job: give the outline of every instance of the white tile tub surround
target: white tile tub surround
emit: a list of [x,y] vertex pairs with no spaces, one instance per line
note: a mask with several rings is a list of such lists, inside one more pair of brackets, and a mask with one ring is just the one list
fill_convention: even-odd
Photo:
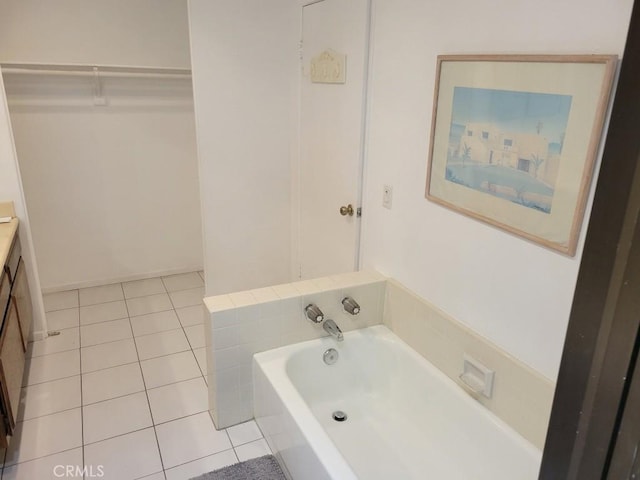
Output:
[[490,342],[412,292],[395,280],[388,279],[383,317],[385,325],[426,359],[460,385],[459,377],[463,367],[463,354],[468,354],[495,372],[495,378],[492,399],[480,396],[476,399],[539,448],[543,449],[555,388],[553,382],[508,354]]
[[[349,273],[206,298],[204,300],[208,315],[205,325],[205,341],[207,352],[207,380],[209,391],[209,408],[217,427],[223,428],[250,420],[253,416],[253,390],[251,365],[253,354],[259,352],[328,335],[320,325],[314,324],[304,316],[304,307],[310,303],[314,303],[345,332],[382,323],[382,319],[385,285],[385,277],[376,272],[364,271]],[[361,313],[353,316],[343,311],[341,300],[346,296],[352,296],[361,306]]]

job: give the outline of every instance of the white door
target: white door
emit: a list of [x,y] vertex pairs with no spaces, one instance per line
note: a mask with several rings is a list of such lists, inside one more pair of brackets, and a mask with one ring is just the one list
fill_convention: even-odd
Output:
[[[361,193],[366,81],[368,50],[369,0],[323,0],[302,7],[302,20],[300,96],[299,227],[299,250],[300,278],[304,279],[357,270],[360,221],[358,214],[361,201]],[[324,53],[336,58],[345,55],[344,83],[318,83],[337,79],[312,79],[312,61]],[[341,215],[340,208],[352,205],[353,215]]]

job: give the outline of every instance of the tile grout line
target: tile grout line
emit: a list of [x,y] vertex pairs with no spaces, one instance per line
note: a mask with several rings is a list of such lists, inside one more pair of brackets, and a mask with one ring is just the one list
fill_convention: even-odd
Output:
[[[184,335],[186,337],[190,347],[192,355],[195,360],[199,370],[203,378],[205,377],[204,373],[199,363],[190,340],[186,333],[185,328],[181,321],[179,315],[178,317],[179,322],[183,330]],[[237,462],[239,462],[239,458],[237,453],[230,438],[228,430],[224,427],[224,431],[228,440]],[[206,411],[209,418],[214,428],[214,430],[219,431],[216,426],[212,419],[208,407]],[[169,294],[170,301],[177,315],[177,311],[173,300]],[[209,387],[205,378],[205,383],[207,390],[207,396],[209,392]],[[204,324],[203,327],[204,329]],[[199,412],[202,413],[204,412]],[[220,453],[222,452],[217,452]],[[204,458],[206,457],[201,457]],[[194,461],[196,460],[191,460]],[[185,462],[188,463],[190,462]],[[166,477],[166,472],[165,475]]]
[[160,278],[160,281],[166,293],[168,294],[169,292],[164,281],[162,277],[158,277]]
[[[107,398],[97,401],[85,404],[85,406],[91,406],[113,400],[120,399],[127,396],[133,395],[147,391],[154,390],[182,383],[188,382],[202,378],[202,375],[198,375],[198,376],[174,382],[153,387],[147,389],[123,394],[112,397]],[[55,414],[74,409],[79,407],[70,408],[34,417],[26,420],[32,420],[36,418],[41,418],[46,416]],[[133,365],[140,362],[133,362],[125,365]],[[194,414],[189,414],[179,418],[185,418]],[[162,424],[168,422],[159,422],[158,425]],[[202,411],[197,413],[203,413]]]
[[[164,279],[176,276],[180,276],[192,274],[196,274],[204,284],[205,281],[200,274],[199,270],[176,274],[156,276],[135,280],[131,280],[123,282],[116,282],[88,287],[73,288],[54,292],[50,292],[42,295],[54,295],[63,293],[76,291],[78,296],[78,304],[79,302],[79,294],[80,290],[84,290],[103,287],[120,284],[121,285],[151,280],[158,279],[161,281],[162,285],[166,292],[169,292],[164,282]],[[200,287],[201,285],[197,287],[180,288],[172,291],[181,291]],[[49,311],[55,311],[62,310],[64,309],[55,309]],[[97,302],[100,303],[109,303],[107,302]],[[130,297],[134,299],[139,297]],[[123,289],[123,295],[124,293],[124,287]],[[145,294],[140,296],[146,296]]]
[[[169,353],[146,359],[134,361],[102,368],[86,372],[80,372],[83,374],[88,374],[121,366],[128,365],[134,363],[143,361],[152,360],[172,355],[179,353],[183,353],[193,349],[190,347],[187,349],[171,353]],[[127,338],[101,343],[102,344],[91,345],[87,347],[80,347],[79,351],[85,348],[89,348],[111,344],[124,341],[131,340],[135,342],[135,338],[139,337],[129,337]],[[57,378],[52,380],[48,380],[44,382],[40,382],[33,385],[36,385],[65,378],[76,376],[77,375],[70,375],[66,377]],[[60,352],[54,352],[46,355],[42,355],[34,358],[41,358],[50,355],[72,351],[73,350],[67,350]],[[24,388],[31,385],[25,385]],[[175,328],[177,329],[172,330],[179,330],[179,328]],[[157,333],[163,333],[162,331]],[[177,383],[176,381],[171,383]],[[198,347],[201,348],[206,348],[204,347]]]
[[[153,360],[183,353],[190,351],[188,349],[183,351],[167,354],[160,356],[151,358],[144,360],[139,360],[109,367],[102,368],[88,372],[83,373],[83,375],[86,375],[107,370],[114,368],[117,368],[138,363],[141,364],[142,361],[146,362]],[[153,389],[185,381],[194,379],[205,375],[199,374],[198,376],[192,377],[177,381],[151,387],[149,389]],[[38,385],[49,382],[42,382],[33,385]],[[71,376],[67,377],[62,378],[70,378]],[[98,403],[97,401],[92,403]],[[55,379],[54,381],[59,379]]]
[[[57,410],[57,411],[40,415],[26,419],[23,419],[15,423],[24,423],[26,422],[35,420],[49,416],[71,411],[77,409],[77,408],[82,408],[82,402],[80,406],[80,407],[76,406],[76,407],[65,408],[61,410]],[[73,378],[71,377],[66,377],[69,378]]]
[[[235,445],[232,443],[233,448],[241,447],[242,446],[252,443],[257,442],[261,440],[266,440],[264,437],[264,436],[259,437],[259,438]],[[233,428],[231,427],[226,427],[229,428]],[[247,422],[242,422],[245,423]]]
[[[199,288],[204,288],[204,282],[201,278],[203,285],[198,286],[171,290],[167,289],[163,280],[162,282],[164,290],[164,292],[134,296],[130,297],[126,297],[123,289],[123,297],[113,300],[103,301],[81,305],[79,299],[79,291],[83,289],[66,290],[52,294],[62,293],[74,290],[78,292],[78,305],[70,307],[58,308],[44,312],[48,313],[65,310],[88,307],[110,303],[135,299],[150,296],[161,295],[165,294],[169,296],[172,293],[198,289]],[[86,287],[89,288],[97,288],[110,285],[117,285],[115,284],[108,284],[106,285],[102,285],[95,287]],[[153,277],[158,278],[162,279],[162,277]],[[122,283],[120,283],[122,289]],[[51,294],[45,294],[48,295],[53,295]]]
[[[148,427],[144,427],[138,428],[134,430],[104,438],[91,442],[87,443],[86,446],[96,445],[96,444],[111,440],[128,435],[150,429],[153,427],[146,426]],[[153,473],[149,474],[144,476],[152,475]],[[137,392],[140,393],[142,392]]]
[[[162,330],[155,332],[151,333],[147,333],[139,335],[134,334],[134,338],[148,337],[149,336],[153,335],[157,335],[182,329],[184,330],[184,327],[180,326],[180,327],[171,328],[171,329]],[[188,339],[187,335],[186,337],[186,332],[182,332],[185,333],[185,337]],[[178,318],[177,315],[175,316]],[[179,318],[178,321],[180,324],[179,320]],[[170,310],[173,311],[175,310]]]
[[[207,412],[206,409],[205,411],[194,413],[180,417],[165,421],[160,423],[145,427],[138,428],[129,432],[122,433],[91,442],[90,442],[85,445],[92,445],[116,438],[122,437],[127,435],[145,430],[169,423],[174,421],[181,420],[199,415]],[[133,394],[124,395],[126,396],[143,392],[136,392]],[[231,442],[229,443],[233,446],[230,448],[235,448]],[[69,450],[80,447],[75,447],[68,449]],[[184,462],[187,463],[193,461],[192,459],[188,462]],[[117,397],[118,398],[122,398],[125,396]],[[257,439],[252,441],[256,441],[261,439]],[[89,405],[95,405],[94,403]],[[248,444],[252,442],[247,442]],[[209,454],[205,456],[210,456]],[[41,456],[37,458],[42,458]],[[24,463],[23,461],[19,463]],[[148,474],[147,476],[153,474]],[[227,429],[222,429],[225,430]],[[220,452],[215,452],[218,453]],[[54,454],[49,454],[52,455]],[[213,455],[215,454],[210,454]],[[50,455],[45,455],[48,456]],[[205,457],[200,457],[203,458]],[[150,410],[151,413],[151,409]]]
[[23,461],[14,463],[11,465],[3,465],[3,470],[7,467],[17,466],[18,465],[22,464],[36,461],[64,453],[81,448],[83,447],[71,447],[73,448],[68,448],[59,452],[51,453],[38,457]]
[[[239,461],[234,449],[233,446],[231,448],[227,449],[208,455],[191,460],[174,466],[168,469],[169,470],[170,470],[187,465],[191,463],[213,456],[224,453],[232,450],[236,459],[237,463],[239,463]],[[223,468],[225,467],[221,467],[219,468]],[[202,473],[206,473],[208,472],[204,472]]]
[[[114,400],[121,399],[125,397],[144,392],[141,390],[116,396],[107,398],[89,403],[84,404],[83,406],[88,406],[86,407],[92,406],[109,401]],[[133,363],[131,364],[126,364],[129,365],[133,365]]]
[[[173,303],[171,302],[172,308],[165,309],[142,314],[125,317],[97,321],[92,323],[82,324],[79,320],[79,324],[76,326],[67,327],[56,330],[67,330],[73,328],[78,328],[101,324],[102,323],[111,322],[115,321],[120,320],[143,317],[165,312],[173,311],[179,319],[179,316],[177,312],[178,309],[183,309],[198,306],[201,304],[186,305],[181,307],[173,307]],[[204,323],[197,323],[189,326],[199,325]],[[125,300],[125,305],[128,311],[128,307]],[[77,306],[72,309],[78,308]],[[142,296],[137,298],[143,298]],[[169,296],[170,303],[171,300]]]
[[[58,378],[46,381],[23,386],[20,388],[28,388],[34,386],[36,386],[76,377],[82,377],[82,375],[87,375],[102,371],[134,364],[141,364],[139,360],[134,362],[130,362],[125,364],[117,365],[79,374]],[[175,384],[193,380],[205,376],[201,374],[200,375],[170,383],[160,385],[149,388],[151,390],[164,387]],[[89,403],[85,405],[92,405],[106,401],[142,392],[143,390],[113,397]],[[74,407],[65,409],[26,419],[19,421],[21,422],[43,417],[70,410],[79,407]],[[167,356],[175,355],[177,353],[183,353],[189,350],[165,355],[161,357],[155,357],[148,360],[153,360]],[[82,378],[80,378],[81,384],[82,386]]]
[[[72,351],[79,349],[81,350],[85,349],[133,339],[150,336],[180,330],[182,330],[189,345],[189,349],[193,350],[202,348],[206,348],[206,344],[204,347],[194,347],[192,346],[184,326],[183,327],[176,312],[176,316],[178,319],[178,323],[182,326],[155,332],[136,335],[132,332],[134,336],[121,339],[115,340],[84,346],[82,346],[81,336],[79,331],[79,345],[76,347],[67,348],[62,350],[36,355],[31,355],[30,358],[41,358],[50,355]],[[90,326],[104,323],[120,321],[125,319],[132,320],[129,318],[119,318],[121,319],[108,320],[84,326]],[[189,350],[187,349],[171,353],[160,355],[146,359],[147,360],[164,356],[170,355],[174,353],[180,353]],[[61,333],[67,330],[80,327],[69,327],[64,329],[58,329]],[[153,312],[155,313],[162,313],[168,311],[175,312],[175,309]],[[195,324],[193,325],[188,325],[188,327],[198,326],[204,324]],[[94,371],[102,370],[101,368]],[[108,369],[112,367],[104,367]]]
[[[81,426],[81,446],[82,466],[83,470],[86,464],[85,457],[84,425],[84,404],[83,389],[82,366],[82,340],[81,327],[78,331],[79,345],[78,349],[79,357],[79,363],[80,385],[80,404]],[[80,310],[78,310],[78,319],[80,323]],[[78,305],[79,303],[79,289],[78,291]]]
[[[151,428],[153,428],[154,436],[156,440],[156,446],[161,464],[162,471],[166,478],[164,463],[162,456],[162,452],[160,446],[158,436],[152,411],[148,392],[145,378],[141,363],[137,344],[134,338],[134,346],[136,351],[136,355],[138,359],[138,364],[140,371],[144,388],[144,392],[147,400],[147,407],[150,415],[151,421]],[[129,315],[129,325],[133,337],[133,327],[131,323],[131,319],[128,305],[125,300],[125,306]],[[122,289],[122,283],[121,286]],[[124,289],[123,292],[124,295]]]
[[[71,291],[75,291],[76,295],[77,305],[73,307],[62,308],[49,310],[46,310],[46,306],[45,309],[45,317],[47,313],[56,312],[54,311],[66,310],[72,308],[78,308],[80,307],[79,296],[79,289],[70,289],[68,290],[64,290],[60,292],[54,292],[54,294],[57,293],[62,293]],[[41,292],[41,296],[44,298],[45,294],[44,296]],[[46,294],[49,295],[51,294]]]
[[[229,451],[233,451],[237,463],[240,462],[236,449],[237,448],[251,443],[258,442],[261,440],[267,440],[263,437],[234,446],[230,439],[227,429],[225,427],[225,433],[227,433],[227,437],[231,446],[230,448],[213,453],[184,462],[173,466],[165,470],[163,465],[163,473],[169,470],[194,462]],[[151,427],[143,427],[130,432],[120,434],[89,443],[86,445],[92,445],[127,435],[145,430]],[[171,421],[182,419],[198,415],[205,412],[200,412],[198,413],[192,414],[172,420]],[[61,453],[78,448],[79,447],[73,447],[75,448],[68,449],[61,452],[50,454],[38,458],[43,458]],[[146,477],[161,472],[155,472],[138,478],[146,478]],[[164,422],[158,425],[171,422]],[[30,461],[37,459],[27,460]],[[19,463],[25,463],[24,461]]]
[[[207,394],[209,388],[207,380],[208,371],[206,375],[195,353],[195,350],[191,343],[186,331],[186,327],[183,325],[179,315],[178,314],[178,319],[181,326],[189,344],[193,355],[195,357],[196,363],[201,374],[205,381],[205,384],[207,388]],[[204,331],[204,322],[200,324],[200,323],[193,325],[189,325],[188,327],[196,326],[201,324]],[[206,337],[205,339],[205,347],[199,347],[196,349],[205,348],[206,350]],[[202,307],[201,303],[200,305],[192,305],[195,306],[200,306],[201,309]],[[173,306],[173,301],[170,297],[170,300]],[[177,316],[177,309],[174,308]],[[206,332],[202,335],[206,336]],[[186,307],[180,307],[183,308],[188,308]],[[215,422],[214,425],[215,428]]]
[[[62,353],[74,350],[81,348],[80,343],[80,333],[78,330],[78,346],[76,347],[66,348],[62,350],[36,355],[33,355],[33,347],[31,347],[31,353],[29,356],[30,359],[43,357],[49,355],[58,353]],[[72,327],[68,328],[59,330],[62,332],[64,330],[69,330],[73,328],[80,328],[78,327]],[[39,342],[46,342],[46,337],[45,339],[36,341]],[[37,342],[29,342],[29,345],[32,345]]]
[[[129,319],[128,315],[127,317],[123,317],[119,318],[105,320],[84,324],[80,323],[80,328],[87,327],[89,327],[106,323],[111,322],[113,322],[121,320]],[[107,343],[109,342],[104,342]]]
[[73,375],[68,375],[63,377],[55,378],[48,380],[40,382],[37,382],[32,384],[22,385],[22,388],[26,388],[51,382],[70,378],[81,375],[82,374],[75,374]]
[[[203,373],[195,353],[188,336],[182,323],[179,316],[178,316],[176,308],[170,295],[169,294],[169,299],[175,313],[178,318],[179,323],[189,346],[193,357],[200,372],[203,377],[206,377]],[[205,378],[205,384],[207,387],[207,393],[208,391],[208,384]]]

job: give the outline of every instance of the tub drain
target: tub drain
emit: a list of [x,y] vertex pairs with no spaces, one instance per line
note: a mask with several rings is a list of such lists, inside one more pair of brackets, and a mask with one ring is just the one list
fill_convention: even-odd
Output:
[[334,365],[337,361],[339,357],[338,351],[333,348],[330,348],[324,352],[323,357],[324,363],[328,365]]
[[341,411],[334,411],[332,415],[333,419],[338,422],[342,422],[346,421],[347,417],[347,415],[345,412]]

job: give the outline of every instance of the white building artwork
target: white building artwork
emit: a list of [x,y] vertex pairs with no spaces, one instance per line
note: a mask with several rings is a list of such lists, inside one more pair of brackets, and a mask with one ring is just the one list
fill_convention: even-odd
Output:
[[528,174],[539,181],[553,188],[557,176],[560,159],[559,154],[550,151],[548,138],[540,134],[511,132],[505,131],[490,123],[467,123],[458,143],[452,155],[463,162],[508,167]]
[[446,180],[546,214],[551,213],[556,184],[572,100],[572,96],[546,93],[512,91],[456,86],[454,90],[445,176]]

